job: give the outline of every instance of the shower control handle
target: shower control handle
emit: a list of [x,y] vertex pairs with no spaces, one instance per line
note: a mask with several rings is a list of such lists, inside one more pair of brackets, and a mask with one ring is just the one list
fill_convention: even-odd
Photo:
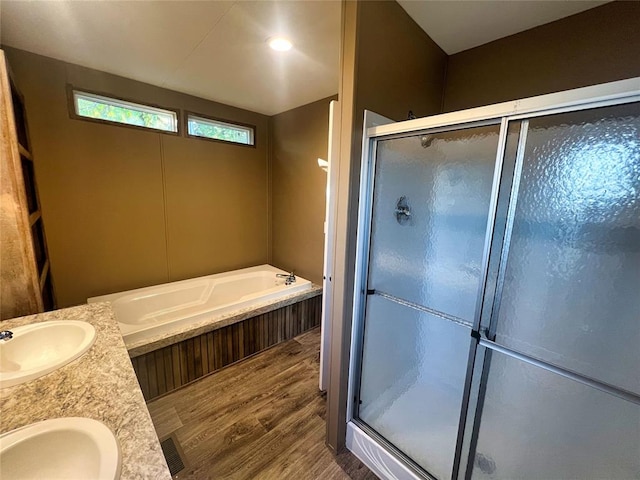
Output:
[[408,207],[400,207],[395,210],[396,215],[403,215],[408,217],[411,216],[411,213]]
[[411,210],[406,198],[406,196],[403,196],[398,199],[394,212],[397,222],[402,225],[407,223],[411,217]]

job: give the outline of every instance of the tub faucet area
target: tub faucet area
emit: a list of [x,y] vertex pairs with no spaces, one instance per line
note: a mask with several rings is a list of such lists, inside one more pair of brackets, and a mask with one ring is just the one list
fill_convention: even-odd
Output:
[[294,273],[293,271],[287,274],[276,274],[277,279],[278,278],[284,278],[285,280],[285,285],[291,285],[291,284],[296,282],[296,278]]
[[6,341],[12,339],[13,335],[13,333],[12,332],[7,330],[8,331],[0,331],[0,340]]

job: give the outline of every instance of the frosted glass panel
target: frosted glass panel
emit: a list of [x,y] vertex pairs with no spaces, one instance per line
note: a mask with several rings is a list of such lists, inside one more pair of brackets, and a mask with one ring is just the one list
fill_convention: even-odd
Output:
[[494,351],[492,355],[473,468],[472,478],[487,479],[585,479],[640,479],[640,406],[621,399]]
[[[375,289],[417,304],[472,322],[481,273],[484,242],[499,132],[499,125],[379,141],[377,151],[368,288]],[[410,212],[410,216],[396,215],[396,209],[401,196]]]
[[396,446],[426,470],[440,479],[451,478],[454,454],[470,340],[470,330],[454,323],[374,295],[368,297],[361,379],[359,418]]
[[538,118],[530,121],[503,291],[496,330],[498,342],[519,351],[625,389],[640,393],[640,104],[632,104]]

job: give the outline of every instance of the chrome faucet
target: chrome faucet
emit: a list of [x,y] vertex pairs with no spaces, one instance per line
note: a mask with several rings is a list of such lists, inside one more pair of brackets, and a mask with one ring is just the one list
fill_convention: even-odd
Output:
[[6,341],[12,338],[13,337],[13,333],[12,332],[7,330],[8,331],[0,331],[0,340]]
[[277,279],[278,278],[285,278],[285,285],[291,285],[291,284],[296,282],[296,278],[293,271],[288,274],[276,274]]

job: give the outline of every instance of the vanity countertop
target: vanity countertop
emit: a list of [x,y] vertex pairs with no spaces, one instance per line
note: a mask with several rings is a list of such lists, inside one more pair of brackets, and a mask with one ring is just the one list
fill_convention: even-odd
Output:
[[0,323],[3,331],[27,324],[53,320],[81,320],[92,324],[96,328],[97,336],[94,345],[81,357],[51,373],[39,378],[16,386],[0,389],[1,434],[35,422],[52,418],[67,417],[87,417],[101,421],[115,433],[120,445],[122,457],[121,480],[144,479],[171,479],[155,430],[112,310],[108,303],[96,303],[7,320]]

